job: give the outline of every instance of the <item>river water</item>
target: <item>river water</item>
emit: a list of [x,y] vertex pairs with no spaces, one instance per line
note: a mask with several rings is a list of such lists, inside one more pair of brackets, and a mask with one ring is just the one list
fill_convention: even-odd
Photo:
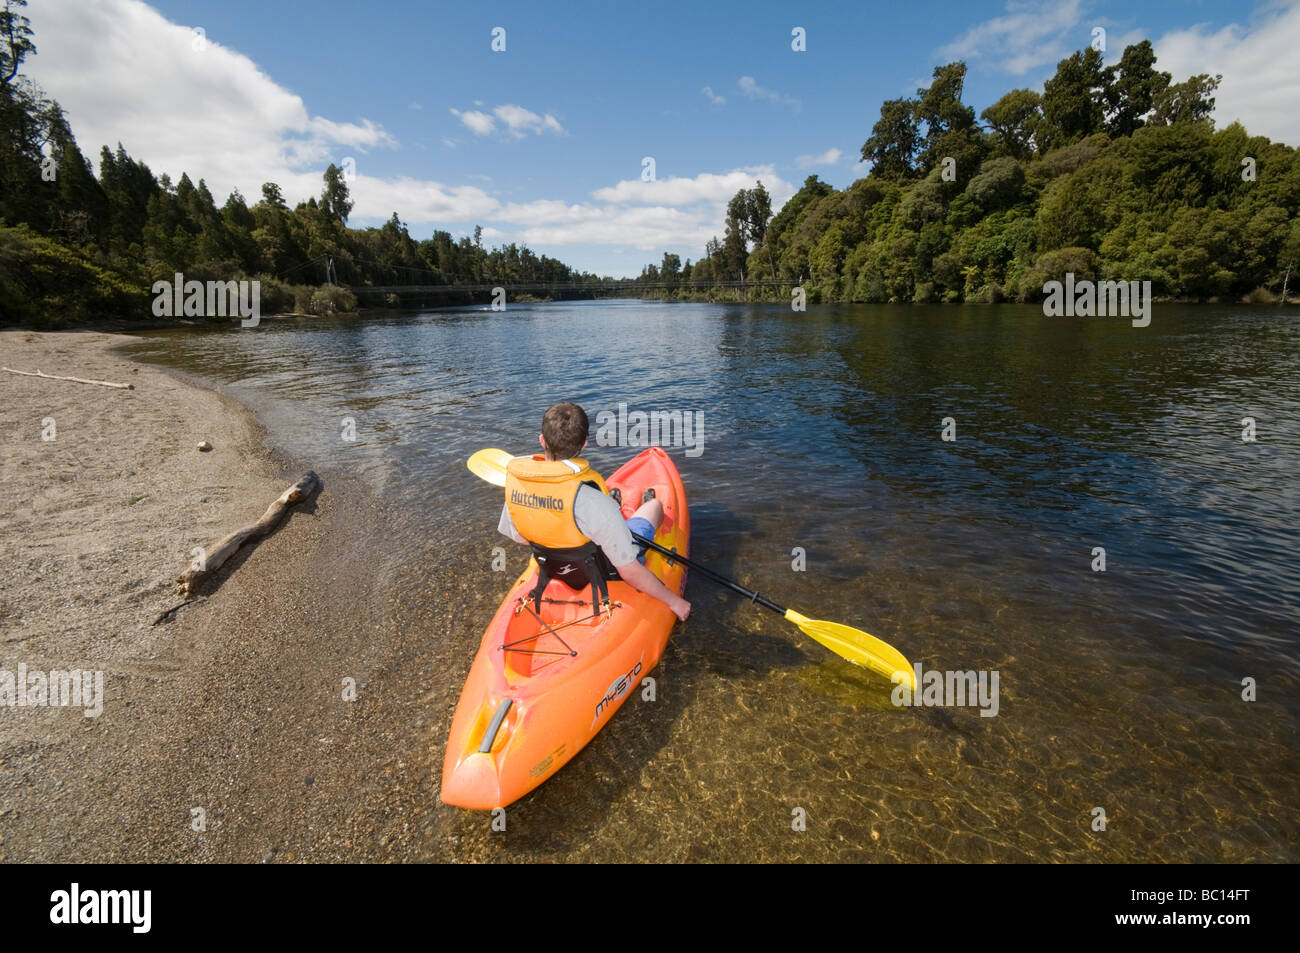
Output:
[[[616,301],[528,305],[395,316],[263,323],[258,329],[150,332],[129,352],[219,385],[257,410],[275,446],[322,473],[360,478],[383,503],[388,521],[372,528],[390,586],[388,612],[421,672],[431,716],[396,727],[429,761],[427,836],[415,856],[432,859],[1063,861],[1296,861],[1300,616],[1300,322],[1276,308],[1161,305],[1146,329],[1122,319],[1046,318],[1034,307],[839,306],[796,314],[777,306]],[[979,704],[895,706],[889,682],[838,659],[782,620],[696,578],[687,584],[694,614],[674,632],[659,668],[654,702],[634,696],[584,752],[510,811],[510,843],[489,830],[487,816],[440,805],[436,788],[450,715],[484,626],[526,557],[494,532],[501,493],[473,478],[463,461],[482,446],[531,452],[545,407],[564,398],[597,413],[672,411],[693,415],[692,446],[671,446],[690,498],[694,558],[807,615],[851,624],[890,642],[924,671],[997,673],[997,693]],[[638,450],[593,442],[587,456],[606,475]],[[508,547],[508,572],[491,570],[495,546]]]

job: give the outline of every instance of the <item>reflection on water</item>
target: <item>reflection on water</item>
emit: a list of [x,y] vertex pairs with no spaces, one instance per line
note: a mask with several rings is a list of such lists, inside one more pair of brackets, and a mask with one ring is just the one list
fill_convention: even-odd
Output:
[[[375,533],[400,571],[388,611],[421,665],[436,662],[436,685],[417,688],[439,714],[432,729],[393,730],[439,765],[447,722],[483,626],[524,558],[513,550],[508,574],[489,571],[498,497],[466,472],[463,460],[482,446],[531,450],[543,408],[561,398],[599,409],[679,410],[703,413],[704,455],[674,454],[691,498],[696,558],[808,614],[864,627],[928,669],[999,671],[1000,712],[984,719],[977,708],[893,707],[889,684],[836,659],[778,618],[693,579],[694,615],[669,641],[654,703],[630,702],[585,752],[511,811],[510,840],[494,839],[482,817],[440,806],[417,851],[421,857],[718,860],[1295,860],[1300,566],[1294,534],[1300,522],[1300,333],[1278,309],[1162,306],[1146,330],[1118,320],[1044,318],[1037,309],[856,306],[793,314],[782,308],[622,301],[265,325],[256,331],[155,333],[131,348],[137,355],[217,381],[258,409],[275,444],[321,471],[362,476],[392,515]],[[607,474],[636,450],[591,447],[592,463]],[[1243,417],[1255,418],[1259,441],[1242,443]],[[1258,679],[1258,701],[1241,700],[1244,677]],[[807,831],[791,830],[793,808],[806,810]],[[957,440],[940,440],[943,418],[952,418]],[[356,442],[340,439],[347,417],[356,420]],[[806,551],[806,572],[792,570],[794,548]],[[1095,807],[1106,810],[1107,830],[1092,830]],[[1096,548],[1105,548],[1106,572],[1093,572]],[[420,802],[436,806],[436,783]]]

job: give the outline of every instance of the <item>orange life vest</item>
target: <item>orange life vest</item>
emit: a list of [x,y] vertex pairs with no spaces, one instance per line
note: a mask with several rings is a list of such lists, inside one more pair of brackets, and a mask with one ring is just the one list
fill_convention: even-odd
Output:
[[578,491],[584,484],[591,485],[606,494],[607,489],[601,476],[590,468],[586,460],[579,458],[551,462],[541,456],[513,458],[507,466],[505,496],[508,512],[517,532],[530,542],[548,548],[575,548],[590,542],[578,529],[574,515],[574,505]]
[[610,603],[606,580],[620,577],[598,546],[580,531],[575,521],[574,504],[582,485],[589,485],[606,494],[607,489],[602,477],[582,458],[554,461],[536,456],[513,458],[507,466],[505,493],[506,507],[516,531],[528,541],[538,565],[538,583],[528,595],[539,612],[543,592],[551,579],[559,579],[576,591],[591,585],[593,612]]

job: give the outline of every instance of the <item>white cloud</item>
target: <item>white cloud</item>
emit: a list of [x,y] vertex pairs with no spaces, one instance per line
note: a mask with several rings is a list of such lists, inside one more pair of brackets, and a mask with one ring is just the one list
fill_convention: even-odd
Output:
[[819,155],[801,155],[796,158],[796,163],[799,167],[805,169],[815,166],[836,165],[843,154],[838,148],[831,148]]
[[395,210],[403,221],[412,223],[467,222],[496,217],[501,207],[499,202],[485,191],[475,186],[448,186],[440,183],[403,176],[392,179],[382,179],[359,174],[348,184],[354,204],[352,216],[364,219],[388,219]]
[[642,251],[669,248],[703,249],[705,242],[722,232],[727,202],[742,188],[752,188],[758,179],[770,194],[774,213],[794,194],[796,188],[775,174],[770,165],[741,168],[722,174],[702,173],[692,178],[672,177],[651,182],[633,179],[593,191],[592,198],[607,205],[551,203],[529,203],[528,207],[508,206],[504,212],[525,226],[525,240],[557,244],[588,243],[630,244]]
[[782,202],[795,191],[775,174],[771,166],[759,166],[734,170],[725,174],[702,173],[693,178],[671,177],[648,182],[638,179],[623,180],[613,186],[599,189],[592,193],[593,199],[616,204],[642,204],[687,205],[700,202],[726,203],[739,189],[753,187],[756,180],[762,180],[766,189],[772,194],[774,209],[779,195]]
[[702,248],[709,238],[720,231],[720,219],[710,220],[686,210],[662,206],[606,207],[587,204],[569,204],[544,200],[518,205],[506,205],[502,216],[524,226],[519,235],[529,246],[579,244],[630,245],[642,252],[675,247]]
[[669,248],[703,249],[705,242],[722,231],[726,204],[739,189],[752,187],[759,178],[772,197],[775,212],[795,193],[792,185],[773,173],[772,166],[757,166],[721,174],[703,173],[692,178],[676,177],[646,183],[639,179],[627,180],[592,192],[593,202],[574,203],[552,200],[538,200],[504,205],[493,219],[520,227],[518,237],[530,245],[570,245],[591,244],[632,246],[641,252]]
[[277,84],[245,56],[219,43],[220,37],[206,36],[200,45],[191,27],[171,23],[140,0],[45,0],[29,9],[39,53],[30,59],[24,71],[63,106],[85,155],[96,162],[101,144],[113,147],[120,141],[132,156],[175,178],[183,171],[206,180],[218,202],[237,186],[252,200],[265,180],[278,182],[292,202],[320,192],[323,167],[348,155],[398,145],[383,127],[368,119],[348,123],[310,114],[301,98]]
[[760,86],[752,76],[741,76],[738,81],[738,86],[747,97],[754,100],[764,99],[780,105],[792,105],[798,108],[802,105],[798,99]]
[[507,104],[499,106],[494,110],[494,114],[505,123],[510,134],[521,139],[530,132],[538,134],[546,132],[562,135],[566,134],[565,130],[554,116],[548,113],[543,117],[520,106]]
[[1300,77],[1295,50],[1300,49],[1300,3],[1284,6],[1267,5],[1257,9],[1248,26],[1232,23],[1212,33],[1203,25],[1172,31],[1153,42],[1157,58],[1157,68],[1172,73],[1175,83],[1191,75],[1223,73],[1223,79],[1216,95],[1215,123],[1220,128],[1237,119],[1251,134],[1267,136],[1300,147]]
[[1106,49],[1103,53],[1103,59],[1108,65],[1118,63],[1122,55],[1124,49],[1128,46],[1139,43],[1150,38],[1148,31],[1141,29],[1131,29],[1121,33],[1111,31],[1107,34],[1106,43]]
[[726,98],[715,93],[711,86],[706,86],[701,89],[702,94],[706,96],[713,105],[718,106],[725,104]]
[[450,112],[460,119],[462,123],[478,135],[488,135],[495,131],[498,119],[503,125],[505,132],[513,138],[524,138],[530,133],[538,134],[549,133],[560,135],[568,135],[555,116],[548,113],[542,116],[520,106],[511,104],[497,106],[491,115],[476,110],[462,111],[451,107]]
[[449,111],[459,118],[463,124],[477,135],[486,135],[491,133],[496,126],[492,116],[482,112],[472,110],[463,112],[453,107]]
[[[1074,31],[1083,19],[1083,0],[1007,0],[1006,14],[972,26],[962,36],[938,50],[937,55],[945,61],[995,59],[998,67],[1017,76],[1037,67],[1050,66],[1090,41],[1090,31]],[[1072,31],[1071,39],[1067,41],[1064,36]]]

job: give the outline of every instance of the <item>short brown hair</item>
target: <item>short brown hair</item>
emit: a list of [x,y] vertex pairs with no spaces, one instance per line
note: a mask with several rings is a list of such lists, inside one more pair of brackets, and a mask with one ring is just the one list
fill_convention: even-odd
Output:
[[553,405],[545,412],[542,423],[542,432],[549,455],[556,460],[568,459],[577,455],[582,449],[588,438],[589,424],[587,416],[581,407],[571,402],[561,402]]

